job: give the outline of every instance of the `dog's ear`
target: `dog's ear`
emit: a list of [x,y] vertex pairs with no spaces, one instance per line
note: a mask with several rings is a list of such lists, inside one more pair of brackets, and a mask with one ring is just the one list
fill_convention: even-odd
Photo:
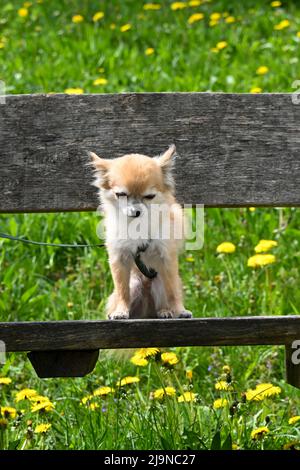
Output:
[[102,188],[109,189],[109,187],[108,172],[111,164],[111,160],[101,158],[97,156],[94,152],[89,152],[90,162],[89,164],[94,167],[96,179],[93,183],[94,186]]
[[158,157],[156,157],[156,159],[162,171],[165,185],[168,189],[173,190],[174,190],[175,184],[174,178],[172,172],[174,166],[174,162],[176,157],[176,148],[174,144],[172,144],[168,149],[168,150]]

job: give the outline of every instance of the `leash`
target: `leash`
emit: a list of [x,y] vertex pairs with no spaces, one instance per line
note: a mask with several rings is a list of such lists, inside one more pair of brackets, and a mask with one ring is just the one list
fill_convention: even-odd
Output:
[[[21,242],[25,244],[29,244],[41,246],[61,247],[66,248],[73,248],[96,247],[105,247],[105,244],[62,244],[39,242],[30,240],[0,232],[0,238],[9,239],[9,240]],[[149,244],[145,244],[138,248],[137,253],[133,257],[136,265],[142,274],[148,278],[153,280],[157,276],[157,272],[151,268],[147,268],[140,258],[141,253],[145,252],[148,247],[150,242],[147,243]]]

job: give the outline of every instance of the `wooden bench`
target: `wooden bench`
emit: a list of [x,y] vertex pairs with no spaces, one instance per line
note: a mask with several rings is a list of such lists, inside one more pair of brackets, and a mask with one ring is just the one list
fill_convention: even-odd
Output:
[[[191,204],[202,203],[207,207],[300,206],[300,106],[294,105],[291,94],[272,94],[250,95],[191,93],[141,93],[137,94],[57,95],[7,95],[5,104],[0,105],[0,213],[31,212],[88,211],[96,210],[98,204],[96,189],[91,186],[91,169],[86,166],[86,151],[94,151],[107,158],[118,156],[132,151],[155,155],[174,142],[180,156],[175,167],[178,201]],[[5,343],[7,351],[27,351],[30,359],[40,377],[83,376],[95,367],[99,349],[157,346],[285,345],[287,382],[300,388],[300,365],[295,363],[295,341],[300,340],[300,316],[259,316],[255,317],[208,318],[168,320],[81,321],[0,323],[0,340]]]

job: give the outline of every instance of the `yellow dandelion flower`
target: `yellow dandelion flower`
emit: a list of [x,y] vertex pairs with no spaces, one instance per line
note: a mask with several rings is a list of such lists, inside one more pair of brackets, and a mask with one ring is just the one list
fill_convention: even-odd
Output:
[[222,381],[218,381],[215,385],[215,389],[221,391],[229,391],[233,390],[233,389],[232,385],[228,384],[226,381],[220,380]]
[[257,68],[256,73],[258,75],[264,75],[268,73],[269,72],[269,68],[266,66],[261,66]]
[[153,49],[155,48],[150,47],[148,49],[147,47],[145,51],[145,55],[146,55],[148,56],[153,54],[155,50]]
[[175,2],[171,4],[171,9],[174,11],[186,8],[188,6],[187,2]]
[[124,24],[124,25],[120,27],[120,31],[122,32],[126,32],[130,30],[132,28],[131,24]]
[[49,423],[42,423],[38,425],[37,425],[34,431],[35,433],[39,434],[43,434],[47,432],[51,427],[52,425]]
[[117,384],[119,386],[129,385],[130,384],[137,383],[141,380],[140,379],[139,377],[132,376],[128,376],[120,380]]
[[278,246],[278,244],[276,241],[272,240],[260,240],[258,244],[256,245],[254,249],[256,253],[260,253],[268,251],[274,247]]
[[33,397],[38,395],[37,391],[33,389],[25,388],[27,389],[23,389],[16,394],[16,398],[15,401],[18,402],[22,400],[30,399]]
[[49,401],[43,401],[43,402],[33,405],[31,409],[32,412],[45,411],[52,411],[54,408],[54,404]]
[[283,446],[283,450],[299,450],[299,447],[300,441],[292,441],[287,443]]
[[68,88],[64,90],[64,93],[69,94],[81,94],[83,93],[83,89],[81,88]]
[[99,409],[99,404],[97,403],[90,403],[88,406],[88,407],[91,411],[95,411],[98,407]]
[[236,443],[232,443],[232,450],[239,450],[240,448]]
[[148,360],[144,358],[139,356],[140,355],[134,355],[130,360],[130,362],[137,366],[143,367],[148,365]]
[[202,13],[194,13],[196,14],[192,14],[188,19],[188,23],[191,24],[192,24],[203,19],[204,18],[204,14]]
[[161,5],[157,3],[146,3],[148,4],[144,4],[143,9],[146,10],[157,10],[161,9]]
[[158,389],[153,392],[153,397],[156,399],[161,399],[165,397],[166,396],[174,396],[176,395],[176,391],[174,387],[172,387],[168,386],[168,387]]
[[186,378],[191,381],[193,378],[193,371],[192,369],[188,369],[187,371],[186,369]]
[[191,254],[190,256],[188,256],[184,259],[188,262],[194,262],[195,260],[195,259]]
[[288,423],[290,424],[294,424],[298,422],[299,420],[300,422],[300,416],[298,415],[296,416],[294,416],[289,419]]
[[225,41],[221,41],[216,44],[216,48],[219,50],[221,50],[227,47],[228,45],[229,44]]
[[68,302],[67,305],[68,308],[73,308],[74,304],[73,302]]
[[195,7],[200,6],[203,2],[204,1],[196,0],[192,0],[188,2],[188,5],[191,7]]
[[236,247],[233,243],[229,242],[224,242],[220,244],[219,244],[216,249],[217,253],[233,253],[236,251]]
[[15,418],[17,414],[17,410],[14,408],[9,406],[5,406],[0,408],[1,412],[1,414],[3,417],[4,418],[10,418],[14,419]]
[[299,30],[296,34],[297,37],[300,38],[300,32]]
[[[262,88],[258,87],[253,87],[250,89],[250,93],[260,93],[262,92]],[[255,209],[254,210],[256,209],[254,208],[249,208],[249,210]]]
[[11,384],[12,380],[10,378],[6,377],[0,377],[0,385],[7,385]]
[[213,406],[214,409],[218,409],[226,407],[228,404],[228,400],[223,398],[219,398],[214,401]]
[[276,259],[274,255],[270,254],[258,254],[249,258],[247,264],[248,267],[256,268],[257,267],[262,267],[270,264],[275,263]]
[[270,432],[268,428],[264,426],[253,430],[251,433],[251,437],[253,440],[257,440],[257,439],[262,437],[266,434]]
[[254,207],[249,207],[249,211],[251,212],[255,212],[256,208]]
[[219,24],[219,20],[210,20],[209,25],[211,27],[213,27]]
[[249,401],[261,401],[267,398],[278,395],[281,393],[281,388],[270,383],[263,383],[256,385],[256,389],[249,389],[246,393],[246,399]]
[[2,40],[0,40],[0,49],[3,49],[5,46],[5,42]]
[[235,21],[236,23],[236,18],[233,16],[229,16],[225,19],[225,23],[230,24],[234,23]]
[[96,79],[93,82],[93,84],[94,86],[105,85],[108,83],[108,80],[102,77],[100,77]]
[[178,402],[195,402],[196,400],[197,394],[196,394],[192,392],[188,391],[178,397]]
[[210,20],[215,21],[217,21],[221,19],[221,14],[217,12],[213,13],[210,16]]
[[78,14],[74,15],[72,17],[72,22],[76,24],[80,23],[84,21],[84,17],[82,15]]
[[81,404],[85,405],[86,404],[94,397],[94,395],[90,395],[92,394],[88,395],[82,398],[81,400]]
[[230,366],[226,365],[225,364],[222,368],[223,372],[227,374],[228,374],[232,371],[231,370]]
[[29,397],[29,401],[33,403],[39,404],[40,403],[48,402],[50,401],[48,397],[40,395],[35,395],[31,397]]
[[179,360],[176,354],[172,352],[166,352],[161,354],[161,359],[164,364],[171,365],[176,365],[179,361]]
[[100,11],[98,12],[96,12],[93,16],[92,18],[94,22],[97,22],[101,20],[101,18],[102,20],[104,16],[104,12]]
[[160,351],[159,348],[141,348],[135,352],[135,356],[139,356],[143,358],[148,358],[152,356],[156,356]]
[[93,396],[105,396],[109,394],[114,392],[115,390],[111,387],[107,386],[104,386],[100,387],[93,392]]
[[286,19],[281,21],[276,25],[274,26],[274,30],[282,30],[290,26],[290,21]]
[[18,11],[18,15],[23,18],[27,17],[29,13],[28,9],[23,7],[24,8],[20,8]]
[[219,53],[219,51],[216,47],[212,47],[214,48],[211,48],[211,52],[215,53]]
[[281,1],[278,1],[276,0],[271,2],[271,6],[274,8],[280,7],[282,5]]

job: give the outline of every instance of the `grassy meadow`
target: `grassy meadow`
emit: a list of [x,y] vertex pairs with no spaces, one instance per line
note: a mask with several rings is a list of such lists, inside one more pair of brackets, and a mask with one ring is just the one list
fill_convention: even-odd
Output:
[[[284,382],[284,350],[280,347],[254,347],[190,348],[186,347],[158,351],[152,348],[121,357],[102,350],[95,371],[83,379],[38,379],[24,354],[9,354],[0,372],[0,449],[300,449],[300,392]],[[1,0],[0,27],[0,80],[5,83],[7,93],[110,93],[132,91],[293,92],[295,80],[300,79],[300,5],[295,1],[276,2],[252,0],[226,2],[222,0],[177,2],[97,1],[36,0],[27,2]],[[299,268],[300,254],[300,210],[295,208],[205,209],[205,242],[202,250],[182,253],[180,267],[185,289],[186,306],[197,317],[300,314]],[[104,306],[112,285],[105,251],[97,248],[77,250],[27,246],[0,239],[0,321],[80,320],[104,318]],[[94,213],[0,215],[0,231],[40,241],[97,243],[96,227],[100,217]],[[275,241],[255,249],[261,239]],[[234,244],[220,247],[224,241]],[[251,258],[263,252],[262,258]]]

